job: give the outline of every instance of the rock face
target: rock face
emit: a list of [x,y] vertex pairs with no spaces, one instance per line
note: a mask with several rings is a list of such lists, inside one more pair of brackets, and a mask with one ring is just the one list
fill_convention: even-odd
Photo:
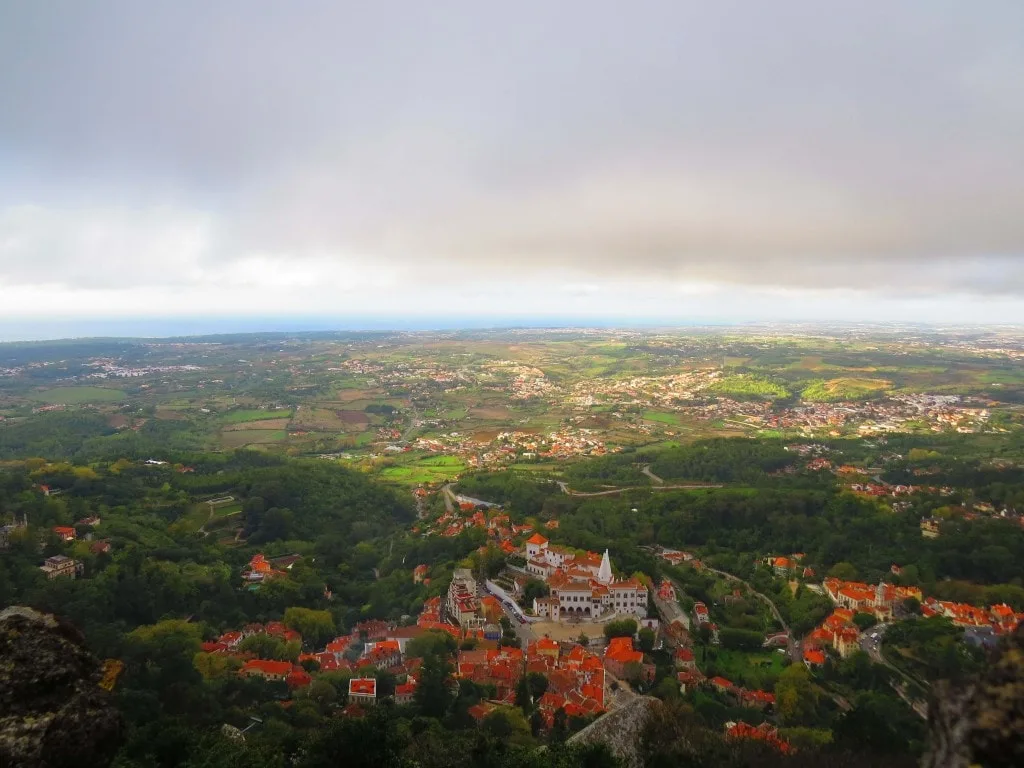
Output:
[[15,607],[0,611],[0,765],[13,768],[79,768],[108,765],[119,743],[121,719],[109,694],[98,686],[102,676],[102,665],[85,647],[83,638],[77,630],[56,618],[27,608]]
[[929,713],[929,750],[922,764],[926,768],[966,768],[973,765],[996,766],[1024,766],[1024,624],[998,650],[979,679],[960,685],[941,683],[935,686]]
[[585,744],[600,743],[608,747],[609,751],[619,759],[629,768],[640,768],[642,761],[639,746],[651,707],[660,703],[656,698],[645,696],[636,696],[627,704],[604,715],[568,739],[569,744]]

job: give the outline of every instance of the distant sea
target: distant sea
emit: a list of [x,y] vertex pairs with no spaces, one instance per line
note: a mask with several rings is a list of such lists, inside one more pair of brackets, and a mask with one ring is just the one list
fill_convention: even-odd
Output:
[[499,317],[495,316],[479,317],[416,317],[396,315],[357,317],[224,317],[50,318],[0,319],[0,342],[105,337],[150,338],[235,333],[288,332],[367,330],[424,331],[431,330],[469,330],[495,328],[633,328],[702,325],[729,325],[733,323],[675,318],[645,318]]

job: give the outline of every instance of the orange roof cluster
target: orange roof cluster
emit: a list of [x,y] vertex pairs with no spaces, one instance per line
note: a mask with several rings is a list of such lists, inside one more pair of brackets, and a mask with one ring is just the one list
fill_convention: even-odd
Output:
[[643,653],[639,651],[634,650],[631,637],[617,637],[610,640],[605,652],[605,659],[609,659],[620,664],[637,663],[642,663],[643,659]]
[[1024,614],[1016,614],[1011,607],[1005,604],[993,605],[986,609],[964,603],[937,600],[931,597],[922,604],[922,616],[943,616],[950,619],[955,625],[963,627],[990,627],[998,634],[1013,633],[1024,618]]
[[786,741],[778,737],[778,730],[766,722],[756,727],[741,721],[727,727],[726,734],[728,738],[737,739],[752,739],[765,742],[784,754],[794,752],[793,747]]

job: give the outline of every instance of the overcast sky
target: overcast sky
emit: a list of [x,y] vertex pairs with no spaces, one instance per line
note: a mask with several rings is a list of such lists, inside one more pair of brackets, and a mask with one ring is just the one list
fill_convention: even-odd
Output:
[[0,4],[0,317],[189,315],[514,316],[743,320],[828,319],[1024,322],[1024,2],[1015,0],[693,2],[414,0],[406,2],[6,0]]

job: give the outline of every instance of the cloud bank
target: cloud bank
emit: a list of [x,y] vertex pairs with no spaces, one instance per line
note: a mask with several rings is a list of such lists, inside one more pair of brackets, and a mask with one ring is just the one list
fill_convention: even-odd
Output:
[[786,0],[771,4],[675,2],[441,3],[100,2],[9,3],[0,12],[0,314],[267,312],[508,312],[734,318],[813,317],[1011,320],[1024,314],[1024,5],[996,0],[979,11],[950,1],[874,5]]

